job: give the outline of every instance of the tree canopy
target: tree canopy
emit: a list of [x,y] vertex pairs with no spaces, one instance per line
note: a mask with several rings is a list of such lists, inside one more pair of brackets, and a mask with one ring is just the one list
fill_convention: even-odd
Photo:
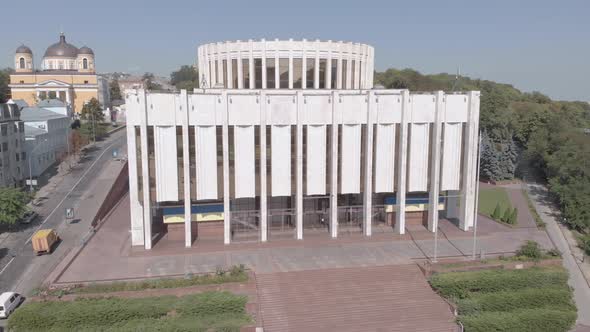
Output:
[[198,73],[195,67],[187,65],[183,65],[176,71],[172,72],[170,76],[171,78],[171,84],[175,86],[178,90],[185,89],[191,91],[195,88],[199,88],[199,82]]
[[555,101],[539,92],[524,93],[510,85],[493,82],[448,74],[424,75],[412,69],[390,69],[375,74],[375,83],[383,85],[387,88],[405,88],[415,91],[442,90],[448,91],[477,90],[481,91],[480,107],[480,128],[482,132],[481,159],[480,176],[484,179],[498,181],[533,173],[545,179],[552,193],[560,204],[565,220],[571,227],[584,232],[590,232],[590,147],[590,136],[584,133],[584,128],[590,128],[590,104],[583,102]]
[[84,105],[82,109],[79,117],[83,120],[96,122],[100,122],[104,121],[104,115],[102,107],[96,98],[92,98],[91,100]]
[[162,86],[156,82],[154,81],[155,77],[153,73],[147,72],[142,77],[148,90],[161,90],[162,88]]
[[10,75],[13,71],[13,70],[9,68],[5,68],[5,69],[0,70],[0,103],[4,103],[5,102],[9,99],[10,93],[10,88],[8,87],[10,80]]
[[23,218],[28,209],[27,210],[26,204],[30,196],[26,193],[19,189],[15,188],[0,188],[0,224],[7,224],[9,225],[14,224]]
[[109,84],[109,88],[110,96],[111,100],[119,100],[123,99],[121,93],[119,84],[118,79],[113,79]]

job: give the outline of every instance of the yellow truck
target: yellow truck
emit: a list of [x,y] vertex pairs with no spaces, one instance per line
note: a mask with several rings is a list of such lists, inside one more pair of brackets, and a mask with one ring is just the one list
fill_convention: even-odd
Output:
[[33,235],[32,240],[32,246],[34,251],[36,255],[47,254],[51,253],[55,244],[60,240],[56,232],[52,229],[40,229]]

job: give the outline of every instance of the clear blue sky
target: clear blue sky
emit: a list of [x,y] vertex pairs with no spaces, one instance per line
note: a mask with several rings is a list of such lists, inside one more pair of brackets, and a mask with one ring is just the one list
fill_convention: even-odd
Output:
[[141,73],[149,71],[168,76],[170,72],[181,65],[195,63],[196,47],[202,43],[228,40],[305,38],[341,40],[368,43],[375,47],[377,69],[410,67],[425,73],[454,72],[458,66],[462,74],[509,83],[525,91],[537,90],[557,99],[590,100],[590,1],[498,1],[368,1],[311,1],[303,0],[281,1],[182,1],[168,0],[148,1],[122,0],[68,1],[14,0],[3,1],[0,28],[3,33],[0,45],[0,67],[13,66],[13,51],[23,42],[33,49],[37,65],[46,47],[57,41],[60,30],[64,30],[69,41],[79,47],[85,44],[94,48],[98,72],[123,71]]

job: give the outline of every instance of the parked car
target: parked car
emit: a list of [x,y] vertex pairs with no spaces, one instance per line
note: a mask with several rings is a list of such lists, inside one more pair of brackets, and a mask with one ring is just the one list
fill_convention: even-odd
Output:
[[6,318],[24,301],[24,297],[17,293],[13,292],[5,292],[0,295],[0,318]]
[[32,211],[27,211],[24,216],[21,220],[20,222],[23,224],[29,224],[35,221],[38,216],[38,215],[36,212]]
[[56,232],[52,229],[40,229],[33,235],[32,240],[32,245],[34,252],[38,255],[51,253],[55,245],[60,239]]

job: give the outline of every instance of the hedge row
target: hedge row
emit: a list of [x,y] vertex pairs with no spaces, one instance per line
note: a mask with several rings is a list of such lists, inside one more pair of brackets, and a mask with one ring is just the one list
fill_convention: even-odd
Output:
[[464,315],[472,315],[490,311],[507,312],[522,309],[542,308],[550,306],[553,309],[567,311],[576,311],[576,307],[572,300],[572,291],[565,286],[560,288],[547,288],[543,289],[533,288],[524,289],[517,291],[507,291],[494,293],[474,294],[469,298],[458,300],[459,314]]
[[478,315],[466,316],[460,316],[459,319],[464,325],[465,331],[474,332],[505,331],[535,332],[542,331],[569,331],[573,326],[576,320],[576,311],[562,311],[543,308],[537,308],[533,309],[526,309],[510,312],[485,312]]
[[463,299],[469,297],[473,292],[488,293],[515,290],[526,288],[543,288],[566,284],[568,276],[565,270],[553,268],[532,268],[520,270],[492,270],[461,272],[440,273],[432,276],[430,280],[431,285],[443,296],[449,298]]
[[[207,322],[221,324],[226,320],[234,319],[246,324],[249,319],[245,312],[246,296],[238,296],[228,292],[205,292],[200,294],[190,295],[179,298],[171,296],[129,299],[117,298],[87,299],[79,299],[74,301],[38,302],[27,303],[10,316],[8,326],[11,331],[85,330],[98,330],[109,329],[119,326],[132,330],[140,330],[136,326],[161,319],[166,320],[168,324],[178,324],[182,326],[187,322],[191,322],[195,327]],[[158,331],[157,324],[150,324],[148,330]],[[209,325],[205,324],[204,329]]]

